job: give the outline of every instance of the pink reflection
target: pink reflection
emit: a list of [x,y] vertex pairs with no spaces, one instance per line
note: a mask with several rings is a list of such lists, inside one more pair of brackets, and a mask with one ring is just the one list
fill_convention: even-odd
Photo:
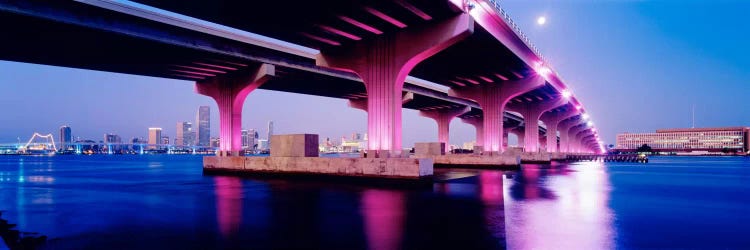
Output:
[[503,189],[503,173],[499,171],[482,171],[479,175],[479,193],[481,200],[485,203],[484,214],[485,222],[489,231],[497,238],[505,238],[505,223]]
[[[544,180],[544,185],[554,192],[555,199],[531,199],[527,197],[518,200],[508,199],[505,203],[506,219],[507,247],[513,249],[611,249],[614,245],[613,217],[608,204],[610,188],[607,174],[597,162],[589,165],[577,166],[565,175],[548,175]],[[538,178],[539,173],[535,171],[523,171],[524,178]]]
[[364,217],[365,231],[367,237],[369,249],[377,250],[384,249],[399,249],[403,233],[405,214],[404,194],[399,192],[380,190],[368,190],[363,192],[362,197],[362,206],[361,211]]
[[482,171],[479,175],[480,193],[480,197],[486,204],[491,205],[503,205],[503,177],[502,172],[498,171]]
[[216,209],[217,219],[220,232],[223,236],[228,238],[237,234],[242,220],[242,184],[240,179],[229,177],[215,177],[215,181]]
[[535,183],[539,180],[539,176],[540,170],[536,168],[530,167],[524,167],[522,170],[522,175],[527,184],[523,185],[524,189],[524,197],[527,199],[534,199],[540,197],[540,191],[539,187],[535,184],[530,183]]

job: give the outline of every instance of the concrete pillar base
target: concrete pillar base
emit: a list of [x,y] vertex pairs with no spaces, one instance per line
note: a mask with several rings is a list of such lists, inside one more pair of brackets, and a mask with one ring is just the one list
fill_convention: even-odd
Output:
[[368,177],[392,179],[421,179],[431,177],[433,173],[433,160],[428,158],[424,159],[398,158],[332,158],[310,157],[275,157],[207,156],[203,158],[203,172],[229,172],[247,174],[295,174],[360,177]]

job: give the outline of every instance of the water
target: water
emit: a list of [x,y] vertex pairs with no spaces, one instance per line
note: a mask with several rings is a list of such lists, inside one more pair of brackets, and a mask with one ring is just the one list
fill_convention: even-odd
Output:
[[710,157],[690,157],[652,158],[649,164],[619,163],[580,163],[555,167],[528,165],[521,171],[465,170],[437,170],[437,182],[431,187],[388,187],[316,180],[284,179],[254,179],[202,175],[200,156],[118,156],[95,155],[43,157],[0,156],[0,210],[5,210],[3,218],[18,224],[22,231],[38,232],[50,237],[49,249],[230,249],[234,248],[413,249],[447,248],[452,249],[538,249],[685,248],[750,248],[750,158]]

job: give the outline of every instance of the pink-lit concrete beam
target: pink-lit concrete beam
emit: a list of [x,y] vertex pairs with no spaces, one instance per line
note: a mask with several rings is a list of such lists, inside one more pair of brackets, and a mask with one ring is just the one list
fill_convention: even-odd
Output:
[[321,51],[315,61],[318,66],[334,68],[353,72],[361,77],[366,87],[368,98],[368,150],[388,151],[397,155],[401,153],[401,137],[402,89],[404,81],[411,70],[420,62],[463,39],[473,33],[474,25],[473,19],[468,14],[462,14],[450,19],[425,26],[410,27],[377,36],[348,45]]
[[560,96],[555,98],[541,101],[520,103],[514,103],[508,104],[508,109],[514,111],[521,113],[524,119],[525,128],[525,138],[524,151],[529,152],[535,152],[539,151],[539,124],[538,126],[539,119],[542,113],[561,106],[567,103],[566,99]]
[[424,110],[420,111],[420,115],[426,117],[431,118],[436,121],[438,128],[438,141],[445,144],[445,152],[449,151],[449,128],[451,120],[457,116],[466,113],[470,111],[470,107],[463,107],[459,108],[451,108],[428,110]]
[[543,85],[545,80],[537,75],[535,75],[524,79],[512,81],[506,81],[499,83],[475,85],[464,87],[454,87],[449,91],[449,95],[451,96],[474,100],[479,104],[484,113],[484,151],[492,154],[493,152],[497,153],[502,152],[503,138],[502,139],[503,117],[505,106],[509,100],[524,93],[528,92]]
[[569,151],[570,138],[569,133],[571,128],[578,125],[582,123],[579,114],[570,118],[564,120],[558,123],[558,130],[560,134],[559,152],[567,153],[571,151]]
[[560,150],[557,143],[557,134],[558,128],[561,122],[578,114],[577,110],[573,109],[570,109],[559,112],[547,112],[543,113],[540,119],[545,124],[546,128],[546,141],[545,148],[547,152],[559,152]]
[[[359,99],[349,99],[348,105],[349,107],[362,110],[366,112],[368,111],[368,102],[366,98],[361,98]],[[407,92],[402,95],[402,105],[407,103],[413,100],[415,95],[411,92]]]
[[275,72],[274,66],[269,64],[259,64],[261,65],[248,67],[247,69],[231,73],[210,78],[203,81],[196,82],[195,89],[197,93],[211,97],[216,101],[218,106],[220,119],[220,151],[234,155],[239,155],[242,149],[241,132],[241,128],[242,108],[247,95],[274,76]]

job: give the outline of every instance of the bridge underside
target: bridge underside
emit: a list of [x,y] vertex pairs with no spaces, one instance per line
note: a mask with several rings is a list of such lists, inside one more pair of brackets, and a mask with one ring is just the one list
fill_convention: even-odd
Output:
[[[174,26],[73,1],[52,2],[31,0],[0,2],[0,22],[8,24],[3,31],[6,38],[0,48],[0,60],[59,66],[200,82],[238,71],[253,69],[264,63],[275,65],[275,75],[258,88],[263,89],[351,100],[367,99],[366,86],[356,74],[317,66],[314,59],[287,53]],[[324,51],[349,46],[358,42],[412,27],[424,27],[456,16],[463,12],[449,1],[414,0],[375,1],[355,0],[302,1],[291,3],[268,1],[170,1],[135,0],[137,2],[254,33],[284,40]],[[497,39],[496,34],[477,24],[470,36],[417,64],[411,75],[454,89],[459,89],[482,85],[496,85],[506,81],[518,81],[537,77],[535,69]],[[413,98],[403,104],[404,108],[424,111],[470,107],[471,111],[458,117],[482,117],[484,112],[476,100],[447,95],[444,91],[407,82],[403,88],[403,93],[413,93]],[[540,86],[513,97],[508,103],[529,104],[559,98],[559,91],[547,81]],[[512,113],[501,113],[504,128],[524,126],[524,117]]]

